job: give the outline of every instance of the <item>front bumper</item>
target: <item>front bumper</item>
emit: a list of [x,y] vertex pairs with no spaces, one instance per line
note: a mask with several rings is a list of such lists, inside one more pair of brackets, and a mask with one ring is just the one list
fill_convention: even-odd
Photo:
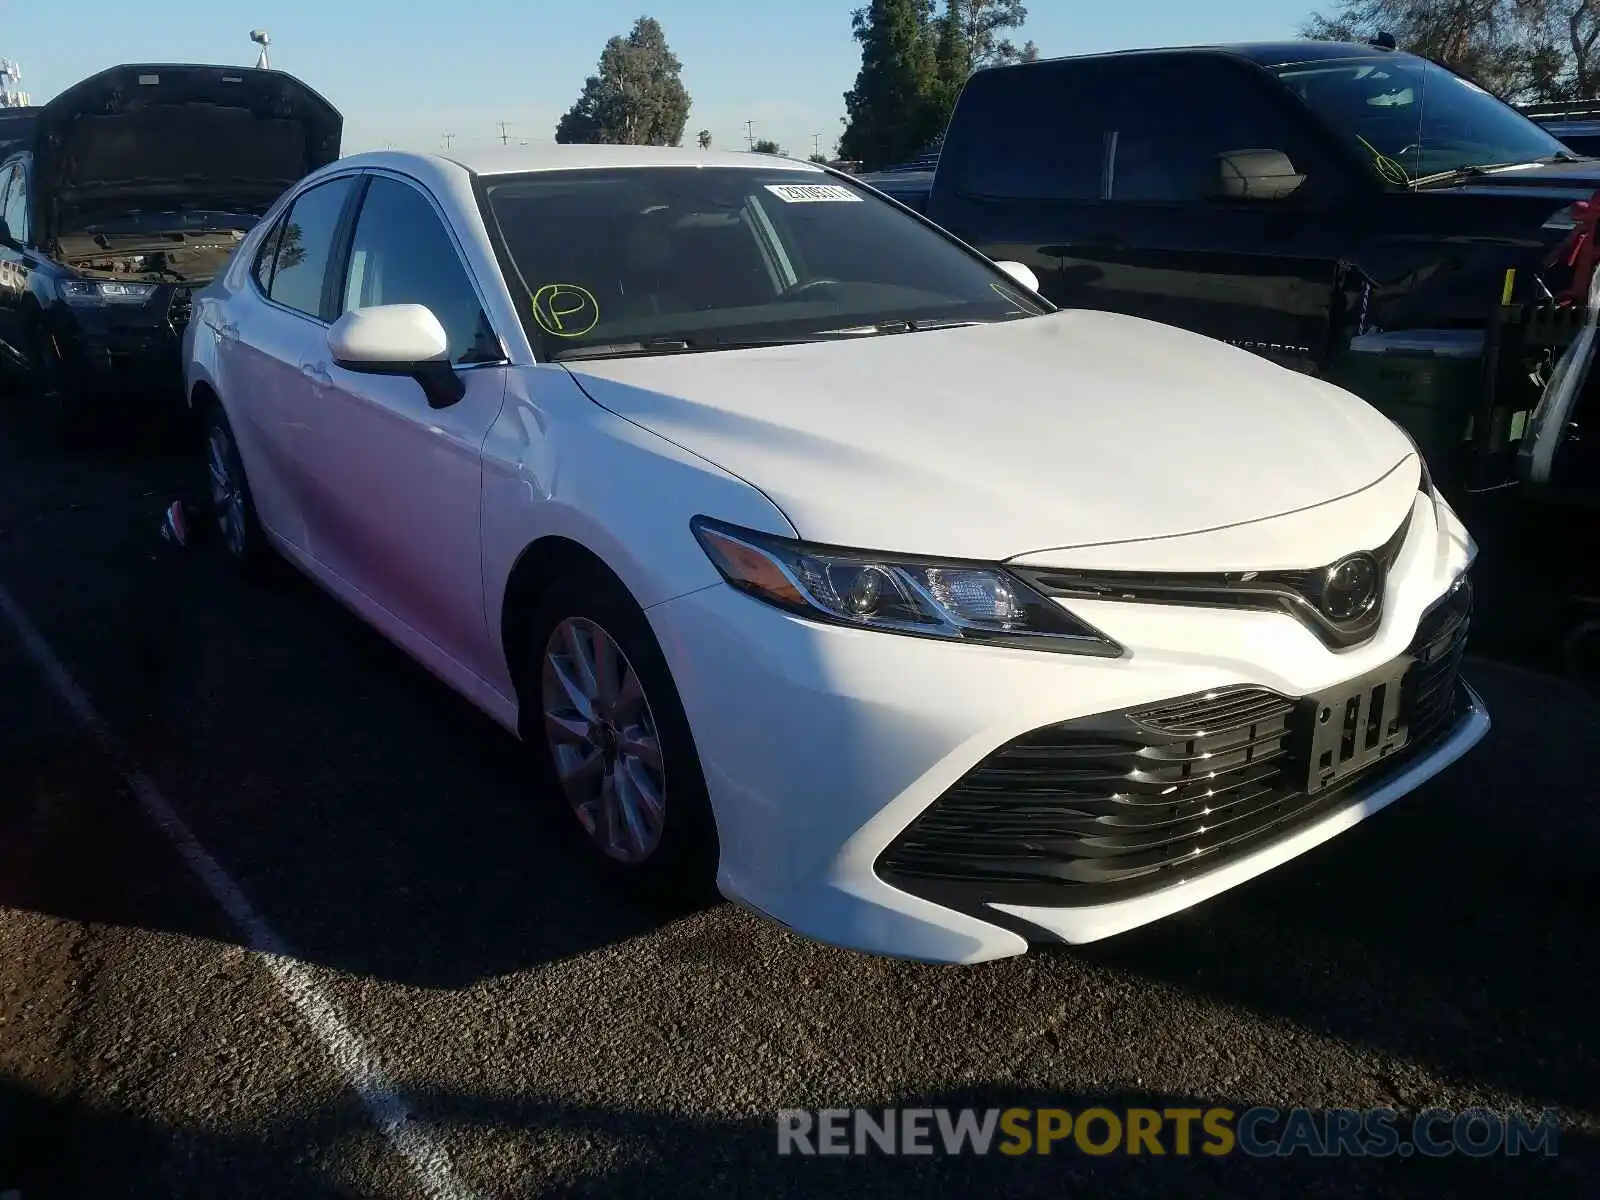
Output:
[[143,305],[113,305],[77,307],[57,304],[50,325],[65,374],[65,382],[82,399],[101,399],[133,393],[182,395],[181,340],[192,311],[192,287],[163,284]]
[[[1138,711],[1222,689],[1255,689],[1291,699],[1316,695],[1403,659],[1470,562],[1470,541],[1448,508],[1418,499],[1413,528],[1388,578],[1383,625],[1370,642],[1335,653],[1287,614],[1076,600],[1072,609],[1131,651],[1115,660],[935,642],[815,624],[788,616],[719,584],[649,610],[694,730],[721,840],[720,886],[724,894],[812,938],[877,953],[942,962],[970,962],[1024,952],[1031,937],[1089,942],[1177,912],[1301,853],[1398,798],[1464,754],[1488,730],[1483,705],[1450,673],[1444,715],[1401,754],[1347,779],[1306,805],[1280,797],[1292,812],[1187,863],[1169,862],[1109,887],[1082,887],[1084,880],[1033,878],[1027,887],[925,854],[919,865],[905,849],[952,812],[952,797],[1001,751],[1036,731]],[[967,827],[969,860],[1020,814],[992,795],[999,806]],[[1046,813],[1023,827],[1000,858],[1048,833]],[[963,813],[955,812],[938,845],[961,858]]]

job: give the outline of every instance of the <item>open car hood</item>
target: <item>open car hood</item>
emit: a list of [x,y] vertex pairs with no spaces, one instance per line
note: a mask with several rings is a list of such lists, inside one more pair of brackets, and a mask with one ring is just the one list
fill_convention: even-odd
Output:
[[188,209],[259,213],[303,175],[339,158],[343,116],[302,81],[281,72],[228,66],[185,64],[133,65],[113,67],[79,82],[37,110],[35,179],[46,236],[52,238],[98,222],[143,213]]
[[30,149],[33,140],[38,111],[38,107],[0,107],[0,160],[17,150]]

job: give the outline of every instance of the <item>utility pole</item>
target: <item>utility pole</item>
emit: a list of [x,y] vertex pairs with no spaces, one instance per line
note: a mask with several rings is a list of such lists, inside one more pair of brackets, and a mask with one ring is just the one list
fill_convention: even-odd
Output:
[[754,141],[753,132],[753,120],[746,120],[747,130],[747,144],[749,148],[753,150]]
[[814,154],[818,157],[820,157],[820,143],[821,133],[814,133]]
[[441,135],[444,149],[450,149],[452,141],[456,135],[452,133],[445,133]]
[[508,127],[508,122],[500,121],[499,124],[501,132],[501,140],[503,146],[509,144],[509,136],[507,131]]

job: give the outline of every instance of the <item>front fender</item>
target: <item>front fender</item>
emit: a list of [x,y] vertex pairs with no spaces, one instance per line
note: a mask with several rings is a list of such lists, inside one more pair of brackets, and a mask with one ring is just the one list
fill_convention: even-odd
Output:
[[[510,372],[507,399],[483,446],[482,535],[486,622],[498,639],[508,587],[517,562],[528,547],[543,538],[560,537],[577,543],[602,560],[618,577],[643,609],[723,581],[690,531],[689,520],[698,513],[780,536],[797,536],[779,509],[753,486],[704,459],[608,411],[589,399],[564,368],[550,364]],[[509,674],[495,682],[511,695]]]

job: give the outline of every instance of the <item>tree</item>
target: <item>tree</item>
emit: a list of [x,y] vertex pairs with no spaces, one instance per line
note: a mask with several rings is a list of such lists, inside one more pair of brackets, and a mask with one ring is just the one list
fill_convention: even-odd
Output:
[[774,141],[766,139],[755,140],[751,147],[752,152],[777,155],[782,155],[784,150]]
[[819,153],[814,153],[807,157],[811,162],[824,165],[828,164],[830,160],[826,156]]
[[1303,27],[1304,35],[1324,40],[1367,41],[1381,32],[1392,33],[1400,47],[1440,62],[1513,103],[1592,97],[1599,80],[1600,4],[1592,0],[1339,0],[1331,12],[1314,14]]
[[853,34],[862,46],[862,67],[854,89],[846,95],[846,133],[838,145],[841,157],[862,159],[869,168],[915,155],[940,141],[962,87],[975,69],[1009,62],[1037,60],[1039,50],[1032,40],[1019,47],[1005,35],[1021,27],[1028,13],[1022,0],[945,0],[942,13],[936,0],[876,0],[868,7],[853,13]]
[[701,150],[705,150],[710,148],[712,144],[712,135],[709,130],[701,129],[697,135],[697,141]]
[[682,62],[669,50],[661,25],[651,17],[639,17],[626,37],[609,38],[600,56],[598,73],[588,77],[577,101],[556,126],[555,141],[562,143],[662,145],[680,146],[691,100],[681,81]]
[[929,107],[938,79],[932,39],[928,35],[931,0],[872,0],[869,6],[852,13],[852,34],[862,47],[862,64],[854,85],[844,96],[847,114],[838,149],[841,157],[861,160],[869,170],[915,154],[935,131],[930,120],[936,109]]

